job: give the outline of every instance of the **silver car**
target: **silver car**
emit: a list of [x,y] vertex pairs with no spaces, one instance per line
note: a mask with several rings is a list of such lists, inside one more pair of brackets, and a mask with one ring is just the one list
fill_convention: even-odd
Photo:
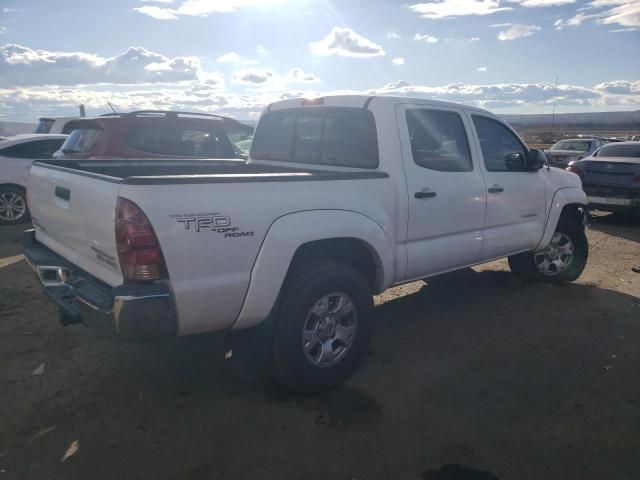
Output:
[[551,166],[566,168],[571,161],[576,161],[589,156],[606,143],[604,140],[592,138],[575,138],[562,140],[553,145],[546,153]]

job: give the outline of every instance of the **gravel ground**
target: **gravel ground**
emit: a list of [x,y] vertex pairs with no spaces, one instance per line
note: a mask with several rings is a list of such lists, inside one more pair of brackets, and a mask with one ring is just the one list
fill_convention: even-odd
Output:
[[[266,388],[242,379],[233,372],[218,336],[206,335],[157,343],[132,344],[80,326],[59,327],[56,310],[45,298],[20,255],[18,239],[21,228],[0,227],[0,479],[325,479],[433,479],[437,480],[528,479],[640,479],[640,272],[640,226],[614,216],[602,216],[588,228],[591,254],[585,274],[575,283],[563,286],[521,285],[509,272],[504,260],[422,283],[418,282],[391,290],[376,299],[375,331],[369,354],[355,376],[344,386],[318,397],[297,397],[273,387]],[[72,443],[78,450],[63,462],[63,456]]]

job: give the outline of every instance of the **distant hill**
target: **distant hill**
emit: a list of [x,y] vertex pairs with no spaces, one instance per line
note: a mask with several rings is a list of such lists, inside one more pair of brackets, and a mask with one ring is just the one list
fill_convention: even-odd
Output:
[[[615,131],[640,130],[640,110],[635,111],[619,112],[570,113],[555,114],[554,126],[554,130],[568,130]],[[513,126],[517,131],[528,130],[546,130],[550,129],[552,122],[552,114],[519,114],[515,115],[501,115],[502,118]]]

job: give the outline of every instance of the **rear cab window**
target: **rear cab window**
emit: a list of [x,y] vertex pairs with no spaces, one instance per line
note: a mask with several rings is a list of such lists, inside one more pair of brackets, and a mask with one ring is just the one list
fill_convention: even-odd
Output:
[[34,132],[34,133],[43,134],[49,133],[54,122],[54,120],[53,119],[45,118],[40,118],[37,126]]
[[95,145],[103,130],[97,122],[77,122],[74,127],[69,136],[63,144],[60,150],[65,155],[71,156],[78,155],[78,156],[85,155],[91,152]]
[[374,117],[370,111],[360,108],[338,107],[307,107],[272,111],[264,113],[255,131],[250,155],[252,159],[317,165],[375,169],[379,164],[378,142]]
[[562,140],[554,145],[551,149],[552,150],[574,151],[579,152],[588,152],[592,146],[592,142],[587,140]]
[[169,124],[164,121],[151,120],[153,121],[133,125],[127,132],[124,144],[126,148],[149,154],[156,155],[196,158],[234,158],[238,157],[220,121],[208,121],[206,126],[201,122],[173,122]]
[[608,157],[621,157],[640,158],[640,143],[636,145],[632,144],[612,144],[606,145],[602,147],[598,150],[594,156]]

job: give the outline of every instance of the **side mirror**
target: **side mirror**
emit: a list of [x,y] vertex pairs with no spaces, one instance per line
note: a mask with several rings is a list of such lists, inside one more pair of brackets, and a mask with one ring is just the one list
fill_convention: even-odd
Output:
[[546,156],[544,152],[538,149],[531,149],[528,154],[526,158],[526,162],[525,162],[527,170],[538,170],[543,167],[546,163]]

